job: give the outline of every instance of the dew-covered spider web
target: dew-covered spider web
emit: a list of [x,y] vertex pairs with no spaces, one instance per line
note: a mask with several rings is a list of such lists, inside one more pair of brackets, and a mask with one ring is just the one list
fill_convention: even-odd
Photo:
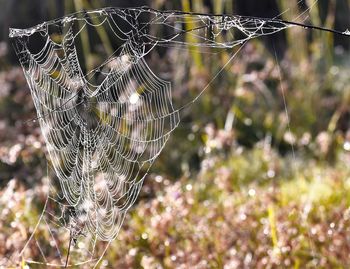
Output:
[[[90,262],[97,264],[110,243],[118,234],[126,214],[137,198],[146,175],[180,122],[180,111],[189,106],[203,93],[207,86],[193,99],[178,105],[174,105],[171,81],[160,77],[151,70],[147,59],[152,50],[162,47],[180,47],[205,53],[217,48],[232,50],[230,62],[245,43],[253,38],[273,34],[298,24],[274,18],[269,19],[229,15],[218,15],[155,10],[147,7],[134,8],[106,8],[85,12],[79,12],[26,29],[10,29],[10,35],[31,91],[43,137],[46,142],[49,166],[55,172],[49,185],[48,197],[41,217],[33,233],[19,257],[28,263],[58,266],[67,266]],[[101,62],[84,56],[91,35],[96,35],[103,41],[107,35],[112,42],[95,52],[105,57]],[[42,225],[49,236],[51,242],[43,242],[42,237],[35,231]],[[35,260],[26,254],[28,248],[37,248],[38,254]],[[57,257],[48,259],[47,247],[56,249]],[[103,250],[95,246],[98,241],[105,241]],[[74,258],[78,263],[72,264],[68,261]]]

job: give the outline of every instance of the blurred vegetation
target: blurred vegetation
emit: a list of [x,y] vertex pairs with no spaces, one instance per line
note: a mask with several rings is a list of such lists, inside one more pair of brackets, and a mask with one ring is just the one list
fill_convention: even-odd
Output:
[[[106,255],[100,268],[349,268],[350,234],[350,76],[349,39],[318,31],[309,31],[302,28],[292,28],[278,35],[249,42],[234,60],[210,85],[203,96],[189,109],[182,114],[182,122],[157,160],[146,182],[137,204],[126,219],[120,234]],[[32,226],[40,213],[40,206],[44,200],[42,179],[46,174],[45,146],[37,124],[25,121],[35,117],[35,111],[21,68],[12,64],[11,49],[5,41],[0,46],[0,231],[0,257],[22,248],[28,236],[27,227]],[[216,61],[210,61],[204,56],[168,49],[150,60],[152,68],[169,71],[178,88],[173,89],[175,101],[181,101],[183,90],[189,100],[198,94],[230,57],[232,51],[220,50]],[[285,20],[293,20],[307,7],[312,6],[313,1],[269,1],[220,1],[198,0],[166,1],[158,0],[151,3],[152,7],[160,9],[180,9],[200,12],[229,13],[269,17],[273,17],[287,10],[282,16]],[[349,0],[332,1],[319,1],[311,10],[306,22],[344,31],[350,26]],[[83,8],[89,9],[104,6],[126,6],[125,1],[47,1],[37,20],[51,18]],[[25,13],[30,4],[24,4],[16,14]],[[28,23],[29,14],[21,18],[23,27]],[[105,36],[105,45],[110,47],[112,42]],[[19,1],[9,1],[8,9]],[[130,1],[129,5],[142,5],[136,1]]]

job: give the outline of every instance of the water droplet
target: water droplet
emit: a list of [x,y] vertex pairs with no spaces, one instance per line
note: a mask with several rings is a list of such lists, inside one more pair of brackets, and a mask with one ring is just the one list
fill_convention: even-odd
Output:
[[272,178],[275,177],[275,171],[271,169],[270,168],[267,172],[267,174],[268,178]]
[[147,238],[148,240],[148,234],[146,233],[142,233],[142,236],[141,234],[142,239],[146,240]]
[[139,98],[139,94],[135,92],[136,93],[133,93],[129,98],[130,105],[131,103],[132,105],[137,103],[138,102],[140,97]]
[[255,196],[256,193],[255,189],[251,189],[248,191],[248,195],[252,197]]
[[350,36],[350,30],[349,29],[345,29],[347,30],[343,32],[343,34],[348,35]]
[[344,150],[349,151],[350,151],[350,141],[346,141],[343,146]]

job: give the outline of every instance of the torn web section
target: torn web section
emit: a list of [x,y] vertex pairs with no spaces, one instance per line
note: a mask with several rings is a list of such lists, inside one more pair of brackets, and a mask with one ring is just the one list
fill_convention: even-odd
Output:
[[[153,27],[153,31],[148,32],[142,35],[143,43],[152,46],[172,46],[176,47],[183,46],[196,46],[201,48],[205,47],[220,48],[231,48],[240,45],[253,38],[273,34],[292,26],[280,20],[272,18],[259,18],[234,15],[215,15],[196,13],[173,11],[158,12],[151,9],[143,11],[149,16],[149,22],[144,23],[143,28]],[[152,34],[156,31],[157,34]]]
[[260,18],[231,15],[218,15],[173,11],[160,11],[144,8],[141,14],[137,16],[140,30],[138,34],[139,38],[145,46],[145,59],[166,55],[164,51],[171,51],[166,48],[170,48],[173,53],[164,57],[165,62],[178,53],[179,57],[174,58],[182,59],[184,54],[186,56],[180,67],[175,61],[176,68],[182,69],[182,66],[188,62],[188,66],[194,66],[189,62],[193,61],[200,73],[196,74],[200,78],[204,74],[205,66],[212,66],[210,62],[217,62],[217,58],[222,56],[221,52],[226,51],[227,60],[210,71],[211,78],[202,84],[203,87],[196,93],[190,95],[189,100],[183,97],[187,94],[178,91],[187,83],[186,79],[190,78],[189,74],[195,72],[195,68],[184,70],[182,77],[176,78],[177,75],[170,77],[166,74],[172,72],[171,68],[163,65],[159,68],[158,66],[151,66],[156,74],[165,74],[165,78],[170,80],[174,89],[173,96],[180,96],[179,100],[175,102],[174,108],[180,111],[195,102],[220,74],[227,65],[233,64],[233,60],[237,54],[246,43],[252,39],[274,34],[291,26],[291,25],[278,19],[270,18]]

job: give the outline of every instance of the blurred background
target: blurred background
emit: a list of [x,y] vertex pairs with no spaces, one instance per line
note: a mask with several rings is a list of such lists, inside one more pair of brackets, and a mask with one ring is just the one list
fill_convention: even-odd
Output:
[[[100,268],[349,268],[350,230],[350,38],[319,31],[294,27],[275,35],[250,41],[233,61],[208,88],[205,93],[191,108],[182,113],[182,121],[151,170],[138,200],[127,217],[120,233],[105,255]],[[283,19],[293,20],[310,7],[305,23],[344,31],[350,27],[350,0],[313,1],[245,0],[118,1],[0,0],[0,120],[0,260],[23,247],[40,213],[44,200],[44,178],[47,174],[44,142],[37,122],[25,122],[36,115],[29,89],[7,37],[9,27],[24,28],[83,9],[90,9],[108,6],[126,7],[147,5],[157,9],[236,14],[271,18],[281,14]],[[168,75],[178,82],[173,90],[175,103],[185,91],[191,100],[211,81],[215,73],[211,72],[226,63],[231,55],[229,50],[218,51],[218,58],[209,62],[197,55],[168,48],[150,59],[151,66],[156,66],[161,70],[170,66]],[[48,244],[47,255],[51,255]]]

